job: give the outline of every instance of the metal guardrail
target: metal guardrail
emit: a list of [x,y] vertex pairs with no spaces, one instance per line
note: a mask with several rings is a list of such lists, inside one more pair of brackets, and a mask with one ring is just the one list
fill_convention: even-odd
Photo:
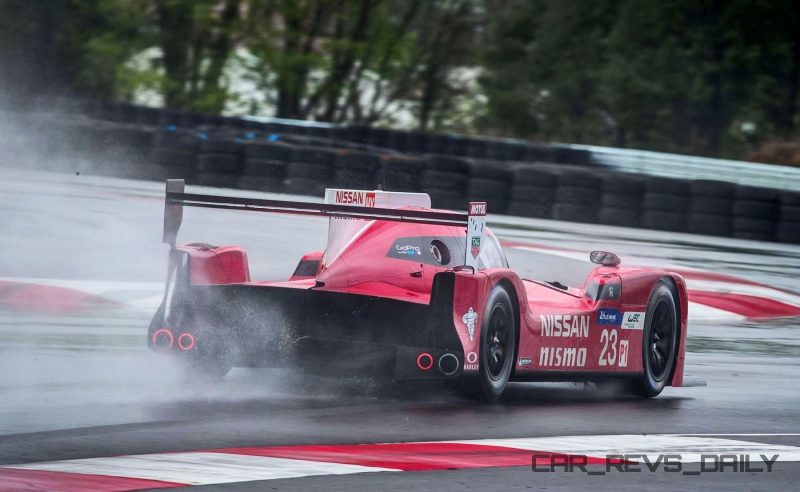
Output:
[[585,145],[565,144],[564,147],[591,151],[593,161],[599,164],[616,168],[622,171],[652,175],[688,179],[707,179],[732,182],[743,185],[800,191],[800,168],[786,166],[720,159],[646,151]]

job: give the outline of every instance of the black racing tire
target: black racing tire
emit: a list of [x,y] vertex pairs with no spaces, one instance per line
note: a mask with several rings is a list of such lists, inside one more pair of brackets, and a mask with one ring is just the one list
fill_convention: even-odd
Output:
[[601,198],[601,203],[603,207],[622,209],[627,209],[638,210],[641,206],[642,196],[635,194],[628,194],[612,192],[604,192]]
[[732,213],[733,217],[740,217],[758,219],[774,220],[778,214],[777,202],[771,202],[751,200],[738,200],[733,202]]
[[512,201],[508,203],[507,214],[514,216],[527,217],[550,218],[552,215],[552,204],[539,204],[526,201]]
[[271,178],[263,176],[253,175],[245,175],[240,178],[238,186],[241,189],[274,192],[282,192],[284,189],[283,178]]
[[497,284],[491,292],[487,301],[481,326],[481,334],[478,376],[483,397],[489,401],[497,401],[502,395],[513,371],[517,348],[517,326],[513,307],[510,295],[503,286]]
[[601,189],[602,181],[598,173],[584,169],[564,166],[558,177],[559,188],[582,189],[586,189],[596,191]]
[[291,162],[286,169],[286,176],[289,178],[295,178],[315,180],[323,182],[329,180],[333,174],[333,168],[324,164],[311,163],[305,162]]
[[596,207],[597,198],[596,189],[573,186],[559,186],[555,192],[555,200],[556,204],[566,204],[587,207]]
[[334,183],[338,186],[347,188],[366,189],[373,189],[377,182],[378,177],[376,172],[343,169],[336,169],[334,176]]
[[168,148],[153,148],[150,157],[150,162],[156,165],[166,167],[174,167],[183,168],[194,171],[197,165],[197,154],[193,152]]
[[737,186],[734,183],[711,180],[699,179],[690,181],[689,184],[690,190],[692,195],[697,196],[724,198],[729,200],[735,194]]
[[482,179],[502,182],[508,185],[511,181],[513,177],[513,172],[506,163],[493,161],[481,160],[473,160],[469,172],[470,179]]
[[625,208],[603,207],[598,212],[598,221],[603,224],[627,227],[638,227],[639,223],[639,215],[636,208]]
[[785,205],[780,208],[780,210],[778,215],[781,222],[800,222],[800,206],[795,206]]
[[732,206],[732,202],[729,198],[723,197],[701,196],[692,196],[689,201],[689,214],[702,214],[726,216],[730,215]]
[[460,193],[464,194],[466,192],[468,179],[466,175],[427,169],[422,173],[422,186],[423,190],[440,190]]
[[442,173],[447,173],[465,176],[469,174],[470,161],[462,157],[457,157],[450,155],[428,155],[425,164],[425,169],[429,171],[434,171]]
[[509,192],[509,182],[483,178],[473,178],[475,177],[469,179],[467,190],[467,195],[479,197],[503,196]]
[[686,216],[681,213],[674,213],[661,211],[645,210],[641,215],[641,227],[646,229],[663,230],[677,232],[682,232],[686,230]]
[[644,193],[641,207],[647,210],[657,211],[672,212],[670,213],[680,212],[686,209],[687,197],[678,195],[662,193]]
[[201,153],[242,155],[244,147],[243,142],[235,140],[234,138],[212,138],[207,140],[202,141],[200,145]]
[[769,202],[779,202],[781,198],[781,190],[772,188],[757,187],[738,185],[733,196],[737,200],[749,200]]
[[774,230],[774,224],[773,220],[767,219],[761,219],[746,217],[734,217],[732,221],[733,236],[738,238],[762,240],[769,240],[773,234]]
[[777,224],[775,235],[776,241],[784,243],[795,244],[800,244],[800,221],[796,222],[781,222]]
[[521,202],[527,202],[533,204],[541,204],[551,206],[554,202],[555,193],[553,189],[545,187],[522,185],[515,184],[510,190],[510,197],[512,201]]
[[170,130],[157,132],[153,136],[153,147],[167,148],[175,150],[194,151],[198,150],[202,141],[195,132],[183,130],[179,130],[171,131]]
[[597,209],[587,204],[568,203],[556,203],[552,208],[552,218],[556,220],[575,222],[581,222],[585,223],[589,222],[593,222],[597,220]]
[[608,172],[603,175],[601,180],[602,184],[602,190],[604,194],[615,196],[625,196],[638,197],[639,201],[644,191],[645,178],[640,175],[620,172]]
[[727,237],[731,235],[731,220],[729,216],[725,215],[701,214],[689,214],[687,222],[688,228],[688,232],[696,234]]
[[558,184],[558,171],[551,166],[546,164],[537,165],[531,164],[525,164],[514,169],[513,174],[513,181],[514,187],[521,186],[526,186],[546,188],[550,189],[555,188]]
[[287,165],[285,161],[265,159],[248,159],[244,162],[243,173],[242,171],[243,177],[249,176],[254,177],[262,177],[272,179],[283,180],[286,175],[286,169]]
[[204,172],[198,172],[196,175],[196,181],[198,185],[226,188],[238,188],[240,177],[237,175],[224,173]]
[[654,287],[648,302],[642,338],[642,366],[644,370],[641,376],[634,381],[633,388],[634,392],[641,397],[652,398],[660,394],[671,379],[677,353],[680,334],[680,317],[678,312],[676,299],[677,294],[667,282],[660,280]]
[[779,201],[782,206],[787,206],[800,207],[800,192],[785,191],[780,194]]
[[215,173],[237,175],[241,173],[242,167],[242,162],[241,157],[229,154],[207,153],[202,153],[197,158],[197,173]]
[[288,178],[284,180],[284,190],[286,193],[293,194],[313,196],[320,196],[324,191],[324,184],[312,179],[296,178]]
[[286,162],[291,160],[291,152],[293,147],[287,144],[275,142],[249,142],[244,145],[244,152],[247,159],[261,159],[282,161]]
[[451,210],[462,211],[466,209],[468,201],[464,195],[450,191],[434,190],[427,190],[431,197],[433,208],[446,209]]
[[645,180],[645,193],[652,193],[674,195],[684,198],[690,195],[690,186],[689,181],[682,179],[657,176],[648,176]]

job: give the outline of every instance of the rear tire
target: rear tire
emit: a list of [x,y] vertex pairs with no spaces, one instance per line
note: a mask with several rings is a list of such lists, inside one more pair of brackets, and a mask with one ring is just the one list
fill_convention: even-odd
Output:
[[658,281],[651,294],[648,304],[643,332],[642,349],[642,365],[644,370],[642,376],[634,381],[633,389],[637,395],[648,398],[654,397],[660,394],[671,378],[677,349],[677,343],[679,335],[679,318],[673,289],[663,281]]
[[505,390],[514,366],[514,360],[516,353],[516,325],[513,307],[509,294],[503,287],[498,285],[492,291],[487,301],[481,326],[480,359],[478,377],[482,397],[491,402],[497,401]]

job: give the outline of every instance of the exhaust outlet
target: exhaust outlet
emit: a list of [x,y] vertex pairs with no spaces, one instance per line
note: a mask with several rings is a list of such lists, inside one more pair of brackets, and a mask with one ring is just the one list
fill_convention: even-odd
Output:
[[152,344],[155,349],[162,350],[167,350],[173,347],[174,341],[174,337],[170,330],[166,328],[162,328],[153,333],[151,340]]
[[439,358],[438,365],[440,371],[446,376],[450,376],[454,374],[458,371],[459,367],[459,359],[453,354],[449,353],[445,353]]
[[417,360],[417,366],[420,370],[425,371],[429,370],[433,365],[434,359],[429,353],[425,352],[418,355]]
[[184,333],[179,336],[178,341],[178,345],[181,350],[185,351],[189,351],[194,347],[195,343],[195,339],[193,335],[189,333]]

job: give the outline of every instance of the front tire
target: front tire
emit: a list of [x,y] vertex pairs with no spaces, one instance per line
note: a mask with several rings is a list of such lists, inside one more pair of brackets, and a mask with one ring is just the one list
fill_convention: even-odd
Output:
[[673,289],[663,281],[659,281],[655,286],[648,302],[642,344],[642,365],[644,370],[642,376],[634,382],[634,392],[642,397],[651,398],[660,394],[671,377],[676,355],[679,330],[679,318]]

